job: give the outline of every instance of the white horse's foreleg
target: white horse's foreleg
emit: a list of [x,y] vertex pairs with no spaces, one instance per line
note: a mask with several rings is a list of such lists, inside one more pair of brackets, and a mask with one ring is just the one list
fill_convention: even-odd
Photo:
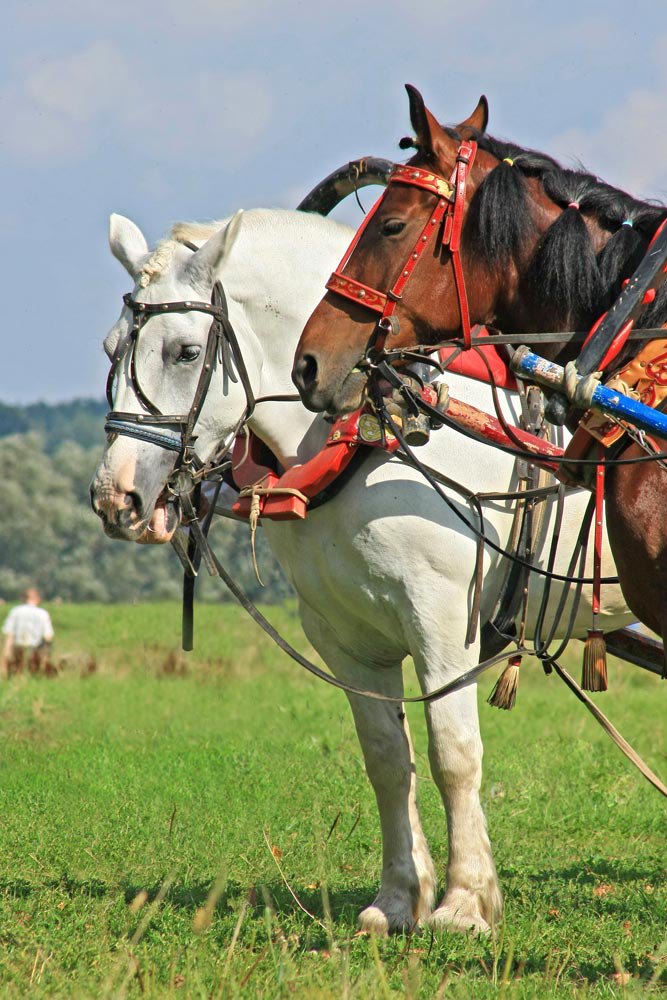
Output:
[[[433,776],[441,794],[447,815],[449,849],[445,895],[429,920],[432,927],[452,930],[472,930],[485,934],[502,913],[502,899],[479,795],[482,771],[482,745],[479,728],[476,684],[426,705],[426,717],[429,734],[429,757]],[[453,671],[423,670],[416,664],[424,690],[432,690],[454,676]],[[462,670],[474,665],[476,658],[469,649],[464,659],[472,661],[461,665]]]
[[[359,919],[362,928],[380,934],[411,930],[430,915],[435,897],[435,878],[434,869],[417,811],[415,763],[407,722],[401,706],[351,695],[349,699],[368,774],[376,796],[382,833],[383,863],[380,889],[373,903],[361,912]],[[304,626],[310,639],[337,677],[355,686],[400,697],[403,692],[401,662],[372,669],[360,663],[341,649],[332,631],[320,620],[305,614]]]
[[373,786],[378,806],[382,833],[383,863],[380,890],[374,902],[361,913],[359,918],[362,928],[380,933],[409,931],[428,918],[433,907],[436,889],[434,868],[420,822],[416,802],[416,771],[407,720],[398,707],[379,703],[370,713],[368,701],[351,697],[350,700],[369,778]]

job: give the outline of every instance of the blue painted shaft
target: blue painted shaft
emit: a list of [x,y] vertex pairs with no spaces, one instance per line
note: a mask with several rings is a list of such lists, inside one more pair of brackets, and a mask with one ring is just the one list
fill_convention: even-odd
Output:
[[[604,413],[627,422],[637,428],[667,438],[667,414],[653,409],[637,401],[603,386],[598,386],[593,393],[591,405]],[[553,389],[562,389],[562,381],[564,370],[561,366],[542,358],[526,349],[521,349],[514,354],[511,365],[513,371],[520,377],[540,384]]]

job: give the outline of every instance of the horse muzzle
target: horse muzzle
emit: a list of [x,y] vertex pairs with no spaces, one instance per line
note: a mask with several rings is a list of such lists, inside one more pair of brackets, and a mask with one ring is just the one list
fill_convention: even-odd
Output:
[[142,544],[164,544],[170,541],[180,521],[180,514],[175,499],[162,494],[148,512],[139,492],[135,490],[123,492],[113,487],[93,481],[90,491],[92,508],[103,523],[105,534],[112,539],[133,541]]
[[355,368],[348,370],[341,366],[334,369],[329,365],[325,367],[319,363],[317,353],[306,353],[296,359],[292,372],[292,379],[300,394],[305,407],[314,412],[327,412],[334,415],[350,412],[358,408],[362,403],[367,382],[367,372]]

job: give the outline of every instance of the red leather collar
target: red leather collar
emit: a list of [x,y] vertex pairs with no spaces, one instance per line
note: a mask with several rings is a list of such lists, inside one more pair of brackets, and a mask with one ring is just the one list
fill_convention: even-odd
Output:
[[[292,520],[305,518],[309,502],[326,489],[343,473],[361,446],[377,447],[392,453],[398,448],[398,440],[389,434],[383,434],[378,419],[369,407],[364,407],[351,414],[338,418],[332,426],[324,448],[309,461],[291,468],[280,475],[264,463],[262,456],[263,444],[250,432],[249,442],[243,434],[237,438],[232,455],[234,481],[239,489],[294,490],[295,494],[269,492],[258,497],[260,517],[276,520]],[[232,505],[233,512],[243,518],[249,517],[253,496],[243,496]]]

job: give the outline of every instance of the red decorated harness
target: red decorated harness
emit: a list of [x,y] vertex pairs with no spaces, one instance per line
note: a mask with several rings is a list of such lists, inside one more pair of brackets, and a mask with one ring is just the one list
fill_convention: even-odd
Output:
[[[354,236],[339,265],[325,286],[328,290],[368,309],[379,317],[370,348],[378,354],[383,351],[387,337],[399,329],[396,308],[420,258],[433,238],[450,253],[461,320],[463,347],[449,345],[440,349],[439,358],[448,371],[509,389],[516,389],[516,380],[490,335],[489,343],[472,350],[471,323],[460,250],[468,178],[475,159],[478,143],[463,140],[458,148],[455,166],[449,181],[430,171],[410,165],[395,165],[387,184],[406,184],[436,195],[436,203],[414,246],[393,285],[384,292],[348,276],[345,271],[366,229],[382,204],[386,191],[378,199]],[[231,509],[240,517],[250,517],[253,510],[257,516],[277,520],[303,519],[310,503],[317,500],[344,472],[363,446],[379,447],[391,453],[398,448],[398,442],[380,423],[370,407],[365,406],[335,422],[323,449],[309,461],[280,474],[261,460],[261,444],[252,436],[238,438],[233,457],[234,479],[242,494]],[[543,458],[540,464],[558,473],[562,449],[515,427],[510,438],[498,419],[458,400],[451,400],[451,415],[462,425],[503,446],[519,444]],[[434,405],[430,396],[436,392],[427,385],[422,391],[425,401]]]
[[387,185],[399,183],[416,187],[435,195],[438,201],[394,284],[385,293],[343,274],[362,236],[384,199],[386,191],[379,198],[356,233],[339,266],[332,274],[326,286],[328,290],[351,300],[380,315],[375,338],[372,347],[377,351],[381,351],[389,334],[398,332],[398,324],[395,312],[397,304],[401,301],[404,290],[423,252],[433,237],[440,233],[441,247],[448,249],[451,257],[460,311],[464,345],[467,350],[471,345],[471,328],[468,303],[460,255],[460,243],[464,214],[467,182],[477,150],[477,142],[464,140],[459,146],[454,170],[449,181],[425,169],[408,165],[395,165]]
[[[243,434],[237,438],[232,457],[233,477],[236,485],[240,490],[240,496],[231,509],[238,517],[249,518],[255,506],[255,516],[275,520],[295,520],[305,518],[310,503],[315,501],[339,479],[362,448],[379,448],[389,453],[396,451],[399,445],[397,439],[380,421],[368,403],[359,410],[341,417],[334,422],[323,449],[302,465],[296,465],[281,474],[267,464],[262,455],[262,443],[250,432],[249,441]],[[429,405],[437,405],[437,391],[425,385],[420,392]]]
[[[459,146],[454,170],[449,181],[430,171],[407,165],[395,165],[388,182],[410,185],[435,195],[438,200],[394,284],[385,293],[348,276],[344,272],[367,226],[378,210],[386,192],[376,201],[326,285],[327,289],[353,301],[380,315],[372,347],[378,352],[382,351],[388,334],[399,329],[395,309],[419,260],[429,243],[440,234],[440,246],[449,249],[459,304],[464,348],[471,348],[471,323],[460,252],[467,182],[477,150],[477,143],[464,141]],[[335,421],[324,448],[309,461],[279,474],[261,461],[261,445],[251,436],[249,443],[244,437],[238,438],[233,457],[234,479],[242,493],[231,509],[240,517],[256,516],[276,520],[304,519],[310,503],[332,484],[346,469],[362,446],[380,447],[389,452],[395,451],[399,443],[379,423],[368,406]],[[489,369],[473,351],[463,359],[451,355],[455,348],[443,348],[442,359],[451,371],[489,382]],[[497,384],[512,388],[517,385],[494,344],[482,348]],[[473,407],[458,403],[469,424],[477,429],[481,413]],[[498,421],[485,414],[485,431],[507,441]],[[421,391],[427,402],[434,405],[438,393],[426,385]]]

